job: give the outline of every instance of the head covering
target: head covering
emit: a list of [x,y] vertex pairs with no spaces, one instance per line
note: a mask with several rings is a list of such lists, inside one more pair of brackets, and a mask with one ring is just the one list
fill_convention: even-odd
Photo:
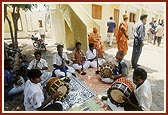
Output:
[[140,20],[142,20],[148,16],[147,14],[143,14],[140,16]]
[[123,16],[123,20],[124,19],[128,18],[127,14],[124,14]]
[[97,30],[97,28],[95,27],[93,27],[93,30]]

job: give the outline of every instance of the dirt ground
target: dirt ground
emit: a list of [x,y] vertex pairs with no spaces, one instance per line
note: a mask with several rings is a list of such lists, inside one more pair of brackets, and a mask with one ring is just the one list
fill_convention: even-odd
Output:
[[[153,100],[151,110],[154,111],[163,111],[165,110],[164,106],[166,101],[165,98],[165,89],[164,85],[165,81],[165,76],[164,71],[160,71],[156,69],[161,67],[157,67],[154,69],[152,69],[144,64],[149,63],[147,62],[143,62],[141,58],[140,62],[146,66],[142,66],[142,68],[145,68],[149,74],[148,75],[150,76],[149,79],[151,83],[153,98]],[[24,111],[23,100],[23,94],[19,94],[13,101],[11,101],[4,103],[4,111]],[[49,37],[46,42],[47,43],[48,43],[47,47],[47,51],[43,51],[42,53],[42,57],[48,62],[49,70],[47,71],[52,71],[53,69],[51,62],[52,64],[52,57],[56,51],[56,45],[54,42],[53,43]],[[21,47],[22,51],[22,53],[27,55],[27,58],[29,61],[33,59],[33,54],[35,50],[32,44],[34,42],[30,39],[19,39],[19,46]],[[114,44],[113,47],[108,47],[107,45],[105,49],[106,51],[106,52],[109,56],[112,55],[114,56],[116,52],[116,47]],[[152,50],[153,49],[147,47],[154,47],[147,44],[145,45],[146,49],[151,50],[150,53],[155,51],[157,53],[163,50],[162,45],[161,48],[153,51]],[[131,51],[129,51],[127,56],[125,58],[130,64],[130,59]],[[130,65],[129,67],[129,76],[131,79],[133,70],[132,69]],[[11,40],[7,40],[8,43]],[[149,51],[148,51],[146,51],[148,55]],[[163,63],[161,62],[163,65],[164,63],[163,61]],[[131,47],[133,46],[128,46]],[[154,58],[153,56],[152,58]],[[161,56],[160,58],[162,58]],[[151,63],[153,63],[152,61]]]

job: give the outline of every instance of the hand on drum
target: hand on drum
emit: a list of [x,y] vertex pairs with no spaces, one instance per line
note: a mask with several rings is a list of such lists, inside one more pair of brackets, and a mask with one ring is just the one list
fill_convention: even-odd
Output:
[[60,97],[62,94],[61,92],[56,91],[52,96],[53,99]]
[[131,103],[130,99],[128,97],[124,96],[122,97],[126,104],[127,103]]

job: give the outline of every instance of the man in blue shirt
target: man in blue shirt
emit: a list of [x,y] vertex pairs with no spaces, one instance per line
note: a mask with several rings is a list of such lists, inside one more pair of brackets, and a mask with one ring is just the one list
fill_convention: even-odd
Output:
[[116,26],[116,23],[113,19],[113,17],[108,18],[110,19],[107,23],[108,30],[107,31],[107,36],[109,41],[109,45],[111,48],[112,44],[112,43],[114,35],[114,30]]
[[13,71],[12,72],[13,66],[13,61],[10,59],[5,59],[4,64],[4,93],[5,97],[11,96],[17,94],[17,93],[21,93],[24,89],[24,82],[25,84],[23,77],[19,76],[15,77]]
[[138,66],[137,62],[138,62],[142,49],[143,45],[144,45],[143,42],[145,35],[145,25],[147,20],[147,16],[146,14],[142,14],[140,17],[140,20],[137,24],[136,22],[135,28],[133,33],[134,35],[134,41],[132,55],[132,60],[131,58],[132,66],[135,70]]

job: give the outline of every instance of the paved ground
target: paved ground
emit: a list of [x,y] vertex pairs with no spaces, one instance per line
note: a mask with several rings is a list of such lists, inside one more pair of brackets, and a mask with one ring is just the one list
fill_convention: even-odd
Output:
[[[151,110],[154,111],[163,111],[165,110],[164,105],[166,101],[165,98],[164,93],[166,92],[165,88],[166,74],[165,64],[166,64],[165,58],[166,58],[165,48],[165,44],[162,42],[161,46],[159,47],[153,45],[148,43],[145,43],[139,62],[139,63],[143,69],[144,68],[148,73],[148,79],[150,80],[152,88],[153,100]],[[33,41],[30,39],[19,39],[19,43],[20,45],[23,49],[23,53],[25,53],[31,55],[29,59],[31,59],[33,56],[34,49],[32,45]],[[47,50],[46,52],[43,52],[43,58],[45,58],[46,59],[48,63],[51,63],[52,60],[51,59],[56,50],[56,46],[54,42],[49,39],[46,42],[48,43]],[[115,55],[117,51],[116,46],[117,45],[113,44],[113,47],[108,47],[106,43],[106,51],[105,51],[108,55],[109,56],[113,56]],[[132,53],[132,41],[134,40],[130,40],[129,43],[129,49],[127,54],[125,57],[129,64],[130,65],[130,61]],[[132,75],[133,69],[129,65],[129,76],[132,77]],[[53,69],[51,64],[49,64],[49,71],[53,70]],[[18,109],[11,109],[13,105],[7,109],[5,110],[16,110]],[[19,110],[23,108],[19,108],[18,110]],[[16,103],[17,102],[13,103],[16,104]]]

